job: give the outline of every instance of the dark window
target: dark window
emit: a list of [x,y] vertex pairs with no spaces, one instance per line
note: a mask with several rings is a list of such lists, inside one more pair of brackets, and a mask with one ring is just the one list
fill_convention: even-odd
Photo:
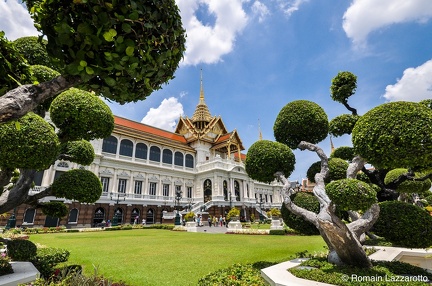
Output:
[[136,158],[143,159],[147,159],[147,145],[143,143],[139,143],[136,145],[135,156]]
[[152,146],[150,149],[150,160],[153,161],[160,162],[160,148],[155,146]]
[[186,167],[190,168],[194,168],[194,159],[192,155],[188,154],[187,154],[185,158],[186,163]]
[[118,184],[118,192],[121,193],[125,193],[126,191],[127,180],[125,179],[119,179]]
[[175,152],[174,159],[174,164],[177,166],[183,166],[183,154],[180,152]]
[[117,144],[118,140],[114,136],[110,136],[110,137],[104,139],[103,142],[102,151],[105,152],[109,153],[116,154],[117,150]]
[[141,195],[142,193],[142,181],[135,181],[134,194]]
[[128,140],[129,139],[125,139],[121,141],[120,146],[120,155],[131,157],[132,157],[133,149],[133,145],[132,141]]
[[109,177],[101,177],[102,189],[104,193],[108,193],[109,189]]
[[31,208],[25,211],[24,219],[24,223],[31,224],[35,223],[34,222],[35,214],[36,213],[35,209]]
[[192,198],[192,187],[187,187],[187,198]]
[[234,182],[234,186],[236,201],[240,201],[240,187],[238,181],[235,180]]
[[70,211],[69,218],[68,222],[71,223],[77,223],[78,219],[78,209],[75,208]]
[[227,201],[228,201],[228,187],[227,182],[225,179],[223,182],[223,188],[224,200]]
[[34,178],[34,182],[35,186],[41,186],[42,184],[42,182],[44,171],[39,171],[37,172],[36,173]]
[[54,181],[59,178],[62,174],[66,172],[67,171],[60,171],[56,170],[55,173],[54,177]]
[[204,203],[211,201],[212,197],[212,184],[211,180],[208,179],[204,181],[204,186],[203,184],[204,190]]
[[162,157],[163,163],[169,164],[172,164],[172,151],[167,149],[164,149],[163,152],[163,159]]

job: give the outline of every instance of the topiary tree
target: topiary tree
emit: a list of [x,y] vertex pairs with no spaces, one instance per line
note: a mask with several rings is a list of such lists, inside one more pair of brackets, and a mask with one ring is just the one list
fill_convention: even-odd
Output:
[[[278,158],[273,158],[271,162],[260,159],[268,164],[255,168],[246,169],[250,177],[257,180],[274,176],[283,184],[284,205],[289,211],[315,226],[329,247],[328,261],[338,264],[346,264],[361,267],[371,267],[371,263],[361,245],[362,238],[371,228],[378,218],[380,209],[377,200],[383,190],[389,198],[394,198],[395,188],[404,181],[419,181],[427,178],[415,178],[412,171],[402,175],[389,186],[383,182],[389,168],[405,167],[409,170],[427,168],[432,156],[431,125],[432,111],[424,105],[404,102],[389,103],[378,106],[362,116],[358,116],[356,109],[348,105],[348,98],[353,95],[357,86],[356,76],[349,72],[341,72],[332,80],[331,93],[332,99],[343,104],[353,115],[336,118],[330,131],[335,136],[352,133],[353,153],[357,155],[353,158],[343,157],[344,165],[336,163],[339,173],[345,172],[344,179],[339,175],[333,179],[328,179],[332,171],[331,163],[328,157],[317,144],[326,137],[329,130],[327,117],[322,110],[313,103],[302,101],[295,101],[282,108],[275,122],[274,131],[276,141],[291,147],[315,152],[320,159],[308,173],[308,179],[312,176],[315,183],[313,193],[319,204],[319,210],[315,212],[300,206],[295,202],[293,195],[300,191],[293,188],[291,182],[286,178],[290,175],[284,170],[275,173],[274,168],[266,167],[278,164]],[[351,221],[346,223],[337,216],[336,208],[348,211]],[[248,152],[247,157],[250,162],[259,162],[256,156],[267,157],[265,153]],[[358,173],[362,180],[367,176],[372,185],[356,179]],[[365,168],[367,162],[375,167],[371,170]]]
[[399,201],[388,201],[380,203],[380,209],[381,209],[379,218],[372,229],[376,234],[384,237],[389,241],[399,246],[413,248],[429,248],[432,244],[432,216],[426,211],[412,204]]
[[338,158],[342,159],[346,161],[351,161],[354,156],[355,156],[353,148],[348,146],[343,146],[336,148],[332,153],[330,157],[331,158]]
[[[12,42],[7,40],[4,32],[0,32],[0,185],[0,213],[6,212],[23,203],[42,208],[45,213],[62,215],[62,208],[57,205],[42,204],[39,199],[52,195],[92,203],[99,198],[101,191],[100,181],[88,170],[73,170],[62,175],[58,182],[35,195],[29,193],[36,172],[47,168],[57,160],[66,160],[87,166],[94,160],[94,150],[88,140],[108,137],[113,130],[114,118],[108,107],[98,96],[121,103],[132,102],[145,99],[152,91],[156,90],[173,77],[185,50],[185,34],[175,0],[104,2],[94,0],[80,1],[51,1],[29,0],[24,1],[41,34],[40,38],[26,37]],[[49,109],[52,125],[42,119]],[[17,180],[12,175],[19,168]],[[60,182],[67,185],[59,187]]]
[[[327,175],[325,179],[325,183],[328,183],[335,180],[342,179],[346,177],[346,171],[348,167],[348,163],[344,160],[339,158],[330,158],[328,161],[329,174]],[[307,178],[308,178],[310,182],[315,183],[315,174],[320,171],[321,167],[321,161],[317,161],[311,165],[307,171]]]

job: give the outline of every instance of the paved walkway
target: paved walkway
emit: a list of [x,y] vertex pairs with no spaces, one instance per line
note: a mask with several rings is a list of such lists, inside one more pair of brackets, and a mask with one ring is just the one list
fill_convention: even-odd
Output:
[[221,228],[220,226],[216,227],[203,226],[201,227],[197,227],[197,232],[208,233],[225,233],[227,232],[227,228],[223,226]]

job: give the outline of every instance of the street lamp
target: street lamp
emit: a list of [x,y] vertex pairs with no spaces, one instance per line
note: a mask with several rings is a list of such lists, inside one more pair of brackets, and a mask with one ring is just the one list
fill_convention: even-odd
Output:
[[16,211],[16,207],[15,207],[12,214],[8,220],[7,225],[5,227],[6,230],[8,230],[12,228],[15,228],[16,224],[16,219],[15,215]]
[[[110,196],[110,200],[115,201],[115,207],[113,219],[111,225],[113,226],[117,226],[118,224],[118,217],[120,213],[117,207],[119,205],[120,199],[120,193],[117,193],[117,198],[115,199],[113,199],[113,194],[111,191]],[[125,197],[122,193],[123,201],[125,201]]]
[[177,203],[176,213],[175,220],[175,225],[181,225],[180,218],[179,210],[180,202],[180,201],[182,197],[182,192],[181,190],[177,190],[176,193],[175,200]]

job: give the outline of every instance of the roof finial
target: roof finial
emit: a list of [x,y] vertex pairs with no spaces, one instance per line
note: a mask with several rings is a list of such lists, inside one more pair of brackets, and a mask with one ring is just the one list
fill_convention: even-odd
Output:
[[204,92],[203,87],[202,72],[202,67],[200,70],[200,101],[204,100]]
[[259,140],[262,140],[263,139],[260,125],[260,121],[258,118],[258,122],[259,134]]

